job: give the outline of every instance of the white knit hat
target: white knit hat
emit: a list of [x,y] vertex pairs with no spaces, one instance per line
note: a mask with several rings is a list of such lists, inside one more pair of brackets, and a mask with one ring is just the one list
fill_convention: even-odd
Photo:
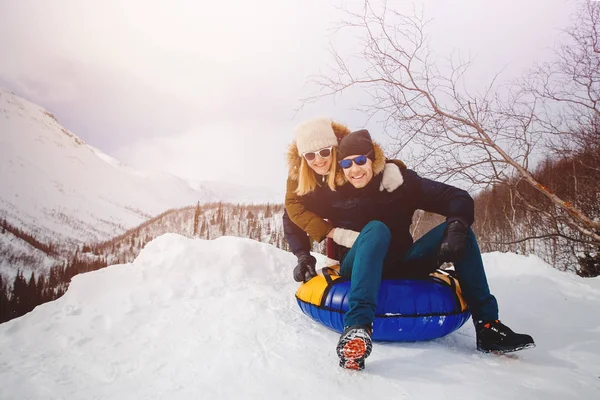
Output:
[[338,145],[338,140],[332,128],[332,121],[328,118],[315,118],[298,125],[295,130],[295,140],[299,155],[309,152],[313,152],[328,147]]

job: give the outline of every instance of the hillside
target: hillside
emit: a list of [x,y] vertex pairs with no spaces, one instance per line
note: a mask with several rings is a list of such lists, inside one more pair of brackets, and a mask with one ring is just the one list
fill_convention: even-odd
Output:
[[[87,144],[76,135],[60,124],[51,112],[8,91],[0,88],[0,192],[0,218],[3,228],[9,226],[20,231],[24,235],[0,235],[0,273],[13,278],[17,271],[47,273],[49,267],[70,258],[81,244],[108,240],[170,209],[216,201],[225,201],[245,203],[279,201],[283,197],[274,191],[224,183],[208,182],[189,182],[169,174],[140,171],[123,164],[99,150]],[[40,252],[40,247],[32,246],[32,241],[23,240],[23,236],[30,237],[43,248],[50,247],[54,252]]]
[[[474,328],[470,322],[444,338],[428,342],[404,343],[376,343],[365,371],[357,372],[339,369],[334,347],[339,336],[301,313],[293,295],[298,286],[291,278],[295,256],[266,244],[243,238],[223,237],[209,241],[168,234],[149,242],[133,263],[117,265],[75,277],[64,297],[36,308],[33,312],[0,326],[0,399],[188,399],[192,398],[223,399],[475,399],[597,399],[600,395],[598,360],[600,356],[600,326],[594,316],[600,306],[600,279],[585,279],[553,269],[538,258],[498,253],[483,254],[491,288],[499,302],[502,320],[517,330],[532,334],[538,347],[508,356],[485,355],[475,350]],[[316,253],[321,268],[327,260]]]

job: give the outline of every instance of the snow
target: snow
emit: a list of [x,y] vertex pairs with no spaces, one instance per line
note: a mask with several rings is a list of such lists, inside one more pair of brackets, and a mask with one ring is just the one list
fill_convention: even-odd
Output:
[[[14,266],[23,263],[22,259],[28,259],[27,264],[32,264],[37,266],[36,271],[47,271],[57,263],[57,259],[50,257],[45,253],[35,248],[28,243],[15,236],[7,230],[4,234],[0,233],[0,271],[5,279],[12,281],[20,270]],[[29,279],[32,269],[21,268],[21,272]]]
[[245,188],[241,191],[238,185],[198,183],[194,187],[188,182],[171,174],[137,170],[122,163],[98,149],[87,144],[60,124],[49,111],[0,87],[0,207],[0,218],[4,218],[10,223],[34,235],[43,242],[50,240],[77,243],[106,240],[142,223],[148,219],[169,209],[215,201],[234,202],[282,202],[282,194],[260,188]]
[[[338,368],[335,347],[339,335],[312,321],[299,310],[294,297],[298,284],[290,278],[296,257],[270,245],[243,238],[223,237],[213,240],[190,239],[174,234],[165,234],[147,244],[134,262],[76,276],[66,294],[58,300],[37,307],[33,312],[0,326],[0,398],[7,399],[333,399],[600,399],[600,322],[597,317],[600,306],[600,278],[585,279],[554,270],[538,258],[498,253],[483,254],[491,289],[498,299],[502,320],[517,331],[531,333],[538,347],[508,356],[485,355],[475,350],[474,329],[470,322],[445,338],[428,342],[406,343],[376,343],[365,371],[357,372]],[[328,260],[323,256],[315,254],[323,267]]]
[[[283,193],[274,190],[223,183],[203,182],[192,183],[168,173],[138,170],[126,165],[83,141],[59,123],[49,111],[0,87],[0,218],[46,244],[51,243],[61,250],[73,251],[77,245],[107,240],[143,223],[152,217],[171,209],[209,202],[258,203],[283,202]],[[58,260],[40,255],[13,239],[0,238],[0,266],[0,273],[8,277],[16,275],[18,269],[38,274],[46,272]],[[283,192],[285,186],[282,181],[279,186]],[[7,253],[12,258],[8,263]]]

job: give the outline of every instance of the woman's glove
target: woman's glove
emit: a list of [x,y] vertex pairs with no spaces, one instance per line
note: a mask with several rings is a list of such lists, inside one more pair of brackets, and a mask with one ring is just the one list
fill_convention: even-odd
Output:
[[359,236],[359,232],[347,229],[339,228],[334,228],[333,236],[333,240],[338,244],[347,248],[351,248],[354,243]]
[[316,268],[316,258],[307,251],[303,250],[297,253],[298,263],[293,272],[293,277],[296,282],[306,282],[313,277],[317,275]]
[[379,190],[381,191],[385,190],[389,192],[392,192],[402,185],[403,181],[403,177],[398,166],[393,163],[389,162],[385,164],[383,172],[383,176],[380,185]]
[[467,248],[467,233],[468,229],[459,219],[448,223],[441,243],[438,257],[439,261],[448,262],[454,262],[463,258]]

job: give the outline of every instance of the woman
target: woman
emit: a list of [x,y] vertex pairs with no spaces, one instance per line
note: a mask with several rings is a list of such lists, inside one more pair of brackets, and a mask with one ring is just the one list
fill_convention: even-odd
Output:
[[[344,174],[337,162],[337,149],[339,140],[351,133],[350,129],[327,118],[316,118],[300,124],[295,130],[295,141],[290,145],[287,156],[289,169],[286,189],[284,221],[288,219],[303,230],[315,241],[320,242],[326,237],[332,238],[335,242],[347,248],[351,247],[359,232],[335,227],[318,215],[307,210],[315,207],[306,207],[312,203],[330,203],[338,187],[346,183]],[[401,161],[386,162],[383,150],[375,143],[374,148],[377,160],[384,160],[373,165],[374,174],[384,173],[380,190],[394,191],[403,182],[399,167],[405,167]],[[298,257],[298,264],[294,270],[294,279],[299,282],[306,281],[316,275],[316,260],[305,248],[311,248],[303,243],[289,243],[292,252]],[[289,224],[284,223],[284,230],[289,228]],[[300,239],[309,241],[308,237]]]

